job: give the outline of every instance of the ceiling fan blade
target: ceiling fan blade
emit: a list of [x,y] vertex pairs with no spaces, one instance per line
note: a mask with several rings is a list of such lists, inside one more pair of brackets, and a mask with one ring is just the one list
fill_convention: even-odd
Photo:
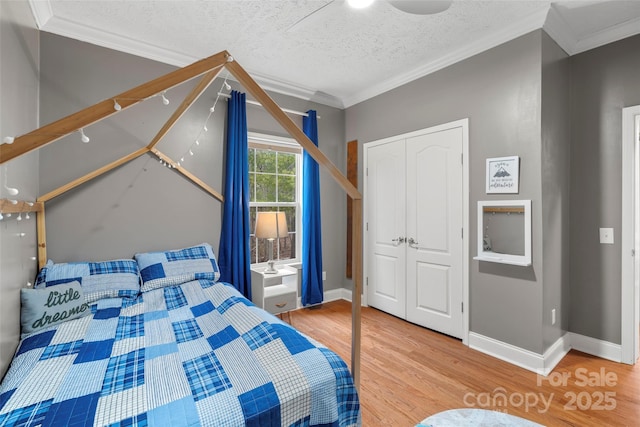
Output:
[[392,6],[406,13],[421,15],[426,15],[439,13],[448,9],[452,5],[452,0],[387,0]]
[[292,25],[285,31],[290,32],[295,31],[305,26],[313,23],[318,22],[324,18],[329,16],[337,7],[345,5],[342,0],[332,0],[305,16],[300,19]]

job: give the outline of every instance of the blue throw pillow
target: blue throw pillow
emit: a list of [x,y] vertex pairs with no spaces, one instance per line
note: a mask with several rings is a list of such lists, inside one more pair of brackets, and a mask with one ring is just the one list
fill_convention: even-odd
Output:
[[140,280],[138,266],[135,260],[129,259],[95,262],[55,263],[50,260],[40,271],[36,279],[36,289],[58,285],[76,281],[82,285],[86,303],[91,304],[102,298],[109,298],[120,297],[135,298],[139,294]]
[[58,286],[40,289],[35,289],[21,288],[21,316],[22,336],[39,331],[64,322],[91,314],[91,311],[85,301],[82,288],[79,282],[76,281]]
[[198,279],[219,280],[220,274],[216,259],[211,246],[204,243],[200,245],[182,249],[158,252],[138,253],[134,257],[138,263],[142,280],[141,291],[143,292],[167,286],[174,286]]

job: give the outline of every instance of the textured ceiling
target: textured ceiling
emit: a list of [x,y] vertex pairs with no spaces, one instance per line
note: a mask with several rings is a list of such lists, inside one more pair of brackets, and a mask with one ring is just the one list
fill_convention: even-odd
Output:
[[394,8],[384,0],[378,0],[367,10],[350,10],[342,1],[290,0],[247,1],[243,0],[171,1],[130,0],[126,1],[102,0],[69,1],[65,0],[30,0],[39,29],[181,66],[223,50],[229,51],[248,72],[265,88],[339,107],[349,106],[518,36],[547,25],[549,34],[569,53],[575,53],[640,32],[640,1],[564,1],[560,2],[513,0],[492,1],[456,0],[448,10],[440,14],[423,16],[407,14]]

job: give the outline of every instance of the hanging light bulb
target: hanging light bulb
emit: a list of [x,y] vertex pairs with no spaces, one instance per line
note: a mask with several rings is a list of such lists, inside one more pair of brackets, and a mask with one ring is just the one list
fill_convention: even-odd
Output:
[[212,114],[215,110],[215,105],[212,106],[212,108],[211,106],[209,110]]
[[196,140],[195,143],[198,147],[200,144],[199,140]]
[[29,220],[30,218],[29,212],[26,212],[25,217],[25,219]]
[[18,201],[16,200],[9,200],[10,203],[14,205],[17,205],[18,203]]
[[208,131],[208,129],[206,125],[206,123],[203,128],[203,131],[206,132]]
[[5,166],[4,173],[4,187],[7,191],[9,195],[14,196],[18,194],[19,192],[19,190],[15,188],[9,187],[7,185],[7,181],[8,181],[7,177],[8,173],[8,166]]
[[163,91],[161,95],[163,104],[165,105],[169,105],[170,101],[169,100],[166,96],[166,91]]
[[3,142],[7,144],[12,144],[14,142],[15,138],[11,136],[7,136],[3,138]]
[[184,157],[181,157],[180,162],[184,162]]
[[193,156],[194,154],[192,150],[190,148],[189,153],[189,155]]
[[16,219],[17,221],[21,221],[22,219],[22,215],[20,212],[18,216]]
[[1,221],[4,217],[0,211],[0,219]]
[[122,107],[121,106],[117,101],[116,99],[112,100],[114,101],[114,110],[119,111],[120,111]]
[[225,80],[224,82],[224,86],[226,90],[231,90],[231,87],[229,83]]
[[15,188],[7,187],[5,183],[5,188],[7,191],[9,195],[14,196],[18,194],[19,192],[19,190]]
[[83,143],[87,143],[91,140],[90,139],[89,137],[85,135],[83,128],[80,128],[79,132],[81,133],[81,140]]

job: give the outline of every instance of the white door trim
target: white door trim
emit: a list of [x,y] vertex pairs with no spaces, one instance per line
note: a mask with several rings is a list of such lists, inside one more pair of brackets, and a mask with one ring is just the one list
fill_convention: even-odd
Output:
[[[637,262],[639,256],[636,235],[640,230],[636,230],[635,221],[640,212],[636,212],[636,176],[640,171],[636,170],[636,160],[638,153],[638,139],[636,134],[636,126],[637,116],[640,116],[640,106],[623,108],[622,127],[622,194],[621,271],[622,275],[621,294],[621,362],[634,365],[638,357],[639,312],[638,275]],[[635,250],[635,257],[631,254]]]
[[[463,287],[462,298],[464,310],[463,313],[463,322],[462,341],[465,345],[469,346],[469,258],[470,254],[469,241],[470,228],[469,227],[469,155],[469,119],[467,118],[455,121],[383,139],[368,143],[363,143],[363,150],[364,166],[363,175],[366,174],[366,150],[371,146],[387,142],[401,138],[408,138],[424,134],[425,131],[434,132],[441,131],[457,127],[461,127],[463,136],[462,149],[463,157],[461,160],[463,164],[462,170],[463,176],[462,186],[463,210],[463,228],[462,232],[463,256],[462,264],[463,272]],[[363,243],[365,249],[368,243],[366,230],[363,230],[364,241]],[[367,219],[367,212],[364,213],[363,227],[366,227]],[[363,271],[367,272],[366,257],[364,257]],[[364,186],[367,180],[363,178]],[[363,293],[367,295],[366,289]]]

